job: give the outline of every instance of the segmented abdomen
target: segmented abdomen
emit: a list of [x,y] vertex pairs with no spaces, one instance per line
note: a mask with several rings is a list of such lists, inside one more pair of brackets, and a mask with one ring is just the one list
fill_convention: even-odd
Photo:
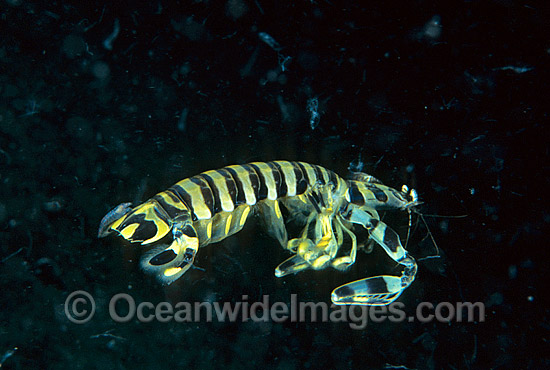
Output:
[[318,182],[322,185],[331,182],[336,188],[342,183],[335,173],[320,166],[301,162],[279,161],[272,162],[258,162],[242,165],[234,165],[215,170],[211,170],[181,181],[154,197],[166,211],[170,217],[174,218],[183,211],[189,211],[193,221],[210,219],[220,212],[231,212],[240,205],[245,204],[252,206],[266,199],[272,200],[304,194],[313,185]]

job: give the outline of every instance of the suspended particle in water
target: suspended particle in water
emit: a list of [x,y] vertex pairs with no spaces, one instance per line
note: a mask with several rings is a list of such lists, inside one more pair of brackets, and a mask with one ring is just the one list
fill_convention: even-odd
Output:
[[288,56],[284,56],[283,54],[279,53],[278,54],[278,62],[282,72],[285,72],[286,68],[286,66],[292,59],[292,57]]
[[93,75],[99,80],[105,80],[109,77],[110,73],[110,69],[108,64],[102,61],[96,61],[92,66],[91,70]]
[[118,35],[120,31],[120,24],[118,19],[115,19],[112,33],[103,41],[103,45],[105,49],[110,50],[114,49],[113,48],[113,43],[118,36]]
[[229,0],[226,5],[226,9],[227,15],[229,15],[232,19],[236,20],[240,18],[246,14],[248,10],[248,8],[245,2],[241,0]]
[[439,15],[435,15],[425,24],[424,29],[424,36],[427,38],[434,40],[439,38],[441,34],[442,27],[441,22],[441,18]]
[[316,97],[308,99],[307,104],[307,110],[310,116],[310,118],[309,123],[312,130],[314,130],[318,125],[320,121],[320,115],[318,111],[318,99]]
[[187,124],[187,118],[189,111],[189,110],[186,106],[181,112],[177,125],[177,129],[182,132],[183,132],[186,130]]
[[349,170],[352,172],[363,172],[364,164],[364,163],[362,160],[362,155],[360,154],[359,153],[359,157],[351,162],[350,163],[348,167],[348,171]]
[[508,275],[510,279],[514,279],[516,278],[518,273],[518,269],[516,265],[510,265],[508,269]]
[[278,52],[282,49],[282,48],[278,42],[270,35],[264,32],[260,32],[259,34],[258,32],[258,37],[265,43],[274,50]]

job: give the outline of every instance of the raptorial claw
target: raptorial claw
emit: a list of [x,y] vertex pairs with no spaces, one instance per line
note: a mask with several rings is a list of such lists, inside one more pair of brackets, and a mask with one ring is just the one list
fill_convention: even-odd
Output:
[[306,269],[310,268],[310,266],[304,259],[297,255],[295,255],[280,263],[275,270],[275,277],[282,277],[291,274],[297,273]]
[[375,276],[377,277],[366,278],[342,285],[333,291],[331,297],[332,302],[337,305],[387,305],[393,302],[399,297],[406,287],[402,286],[400,277],[392,276]]

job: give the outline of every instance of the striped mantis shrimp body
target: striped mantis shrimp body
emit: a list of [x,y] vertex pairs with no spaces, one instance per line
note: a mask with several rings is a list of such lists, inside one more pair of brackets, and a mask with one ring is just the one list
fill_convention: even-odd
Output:
[[[291,257],[279,264],[275,271],[277,278],[309,269],[319,270],[330,266],[343,272],[355,262],[358,246],[354,229],[361,228],[368,230],[369,238],[384,249],[388,255],[403,268],[400,276],[385,275],[366,278],[345,284],[335,289],[332,294],[332,302],[338,305],[386,305],[394,301],[414,280],[417,268],[414,258],[403,248],[398,234],[381,221],[377,210],[408,210],[419,203],[415,191],[403,186],[402,192],[386,186],[373,177],[363,173],[355,173],[350,180],[345,180],[331,171],[319,166],[301,162],[275,161],[230,166],[217,170],[211,170],[181,181],[134,208],[128,203],[121,204],[107,214],[100,223],[99,238],[115,232],[129,241],[145,245],[157,243],[171,233],[171,243],[153,248],[142,257],[141,266],[147,271],[155,274],[166,285],[179,278],[192,266],[199,248],[222,240],[240,231],[253,213],[262,218],[269,234],[291,253]],[[296,222],[301,232],[289,239],[286,222]]]

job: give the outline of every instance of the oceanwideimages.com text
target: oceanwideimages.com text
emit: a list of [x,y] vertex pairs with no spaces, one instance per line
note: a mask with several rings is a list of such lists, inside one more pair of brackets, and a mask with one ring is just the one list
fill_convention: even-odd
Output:
[[[271,302],[269,295],[263,295],[261,301],[250,301],[244,294],[238,302],[157,302],[138,302],[128,293],[118,293],[109,300],[108,312],[112,320],[119,323],[125,323],[135,320],[145,323],[156,321],[161,323],[172,322],[182,323],[203,322],[243,322],[251,320],[257,322],[271,321],[276,323],[291,322],[317,322],[348,323],[351,329],[364,329],[369,323],[416,321],[424,323],[431,322],[483,322],[485,318],[485,305],[480,302],[442,302],[435,304],[426,301],[418,304],[413,315],[408,315],[403,302],[395,302],[386,306],[340,306],[323,302],[304,302],[299,300],[297,294],[292,294],[289,302]],[[86,323],[94,317],[96,307],[94,298],[86,291],[75,291],[67,297],[64,307],[67,318],[74,323]]]

